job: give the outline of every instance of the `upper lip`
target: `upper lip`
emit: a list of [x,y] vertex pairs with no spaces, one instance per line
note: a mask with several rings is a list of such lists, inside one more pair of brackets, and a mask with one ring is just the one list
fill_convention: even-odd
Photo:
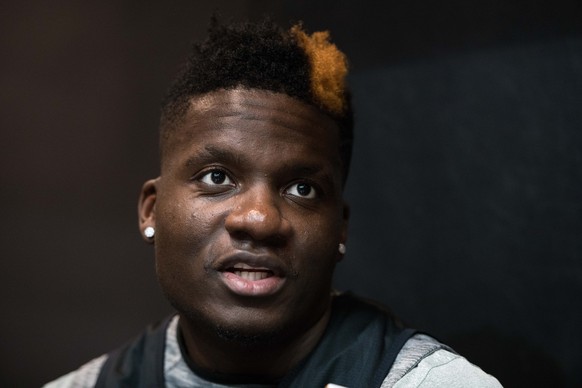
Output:
[[275,276],[284,277],[287,272],[285,267],[279,258],[269,255],[258,255],[243,251],[235,253],[234,254],[222,257],[217,261],[214,267],[217,271],[223,272],[237,268],[241,270],[262,270],[271,271]]

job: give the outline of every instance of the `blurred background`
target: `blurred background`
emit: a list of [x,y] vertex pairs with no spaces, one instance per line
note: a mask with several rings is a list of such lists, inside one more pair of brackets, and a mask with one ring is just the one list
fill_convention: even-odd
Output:
[[0,160],[1,238],[0,283],[0,387],[33,387],[44,383],[117,346],[171,311],[156,286],[152,249],[141,240],[137,227],[136,204],[142,182],[157,175],[157,142],[159,102],[191,44],[204,37],[210,16],[216,11],[226,20],[256,19],[267,12],[284,25],[302,19],[309,30],[331,29],[334,41],[350,56],[357,131],[354,160],[346,194],[353,208],[347,256],[337,269],[336,286],[383,301],[408,323],[443,340],[509,387],[582,386],[582,136],[582,3],[578,1],[373,1],[369,0],[303,1],[245,0],[225,1],[24,1],[4,0],[0,6]]

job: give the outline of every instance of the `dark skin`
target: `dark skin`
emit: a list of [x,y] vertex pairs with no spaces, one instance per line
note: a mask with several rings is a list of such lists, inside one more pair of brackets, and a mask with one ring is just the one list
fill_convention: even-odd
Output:
[[163,143],[161,176],[145,183],[139,202],[139,222],[142,233],[148,225],[155,228],[156,270],[161,289],[180,315],[179,325],[190,358],[200,368],[215,373],[276,379],[283,376],[312,350],[323,333],[330,315],[331,285],[334,266],[341,257],[337,245],[346,241],[348,210],[342,198],[343,183],[339,147],[339,131],[335,122],[315,108],[283,94],[256,90],[237,89],[217,91],[192,99],[189,111]]

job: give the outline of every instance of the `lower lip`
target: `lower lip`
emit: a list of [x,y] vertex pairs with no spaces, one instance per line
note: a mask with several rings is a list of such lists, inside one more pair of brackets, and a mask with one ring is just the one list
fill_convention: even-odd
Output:
[[254,281],[245,279],[231,272],[222,272],[222,278],[229,289],[236,294],[243,296],[267,296],[275,294],[283,286],[285,279],[277,276],[273,276],[263,279]]

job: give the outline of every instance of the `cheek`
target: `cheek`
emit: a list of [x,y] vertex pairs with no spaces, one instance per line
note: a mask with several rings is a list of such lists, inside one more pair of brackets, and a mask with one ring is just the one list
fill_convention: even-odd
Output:
[[213,244],[220,234],[220,214],[211,206],[206,206],[200,201],[165,201],[157,208],[156,231],[156,259],[163,263],[169,262],[174,265],[183,266],[187,264],[199,267],[204,264],[204,258],[208,256],[207,250],[211,248]]
[[198,295],[202,300],[206,294],[205,286],[207,281],[207,269],[212,257],[216,256],[212,250],[221,245],[216,243],[220,237],[218,216],[207,206],[194,206],[198,203],[194,201],[185,202],[169,201],[164,203],[157,210],[155,247],[156,255],[156,271],[159,283],[164,293],[174,307],[183,310],[190,309],[192,303],[191,295]]
[[334,218],[324,218],[317,220],[310,220],[302,225],[301,230],[297,232],[297,248],[301,251],[301,255],[304,259],[300,264],[311,270],[320,271],[325,271],[333,268],[335,264],[337,255],[337,250],[341,228],[340,222]]

